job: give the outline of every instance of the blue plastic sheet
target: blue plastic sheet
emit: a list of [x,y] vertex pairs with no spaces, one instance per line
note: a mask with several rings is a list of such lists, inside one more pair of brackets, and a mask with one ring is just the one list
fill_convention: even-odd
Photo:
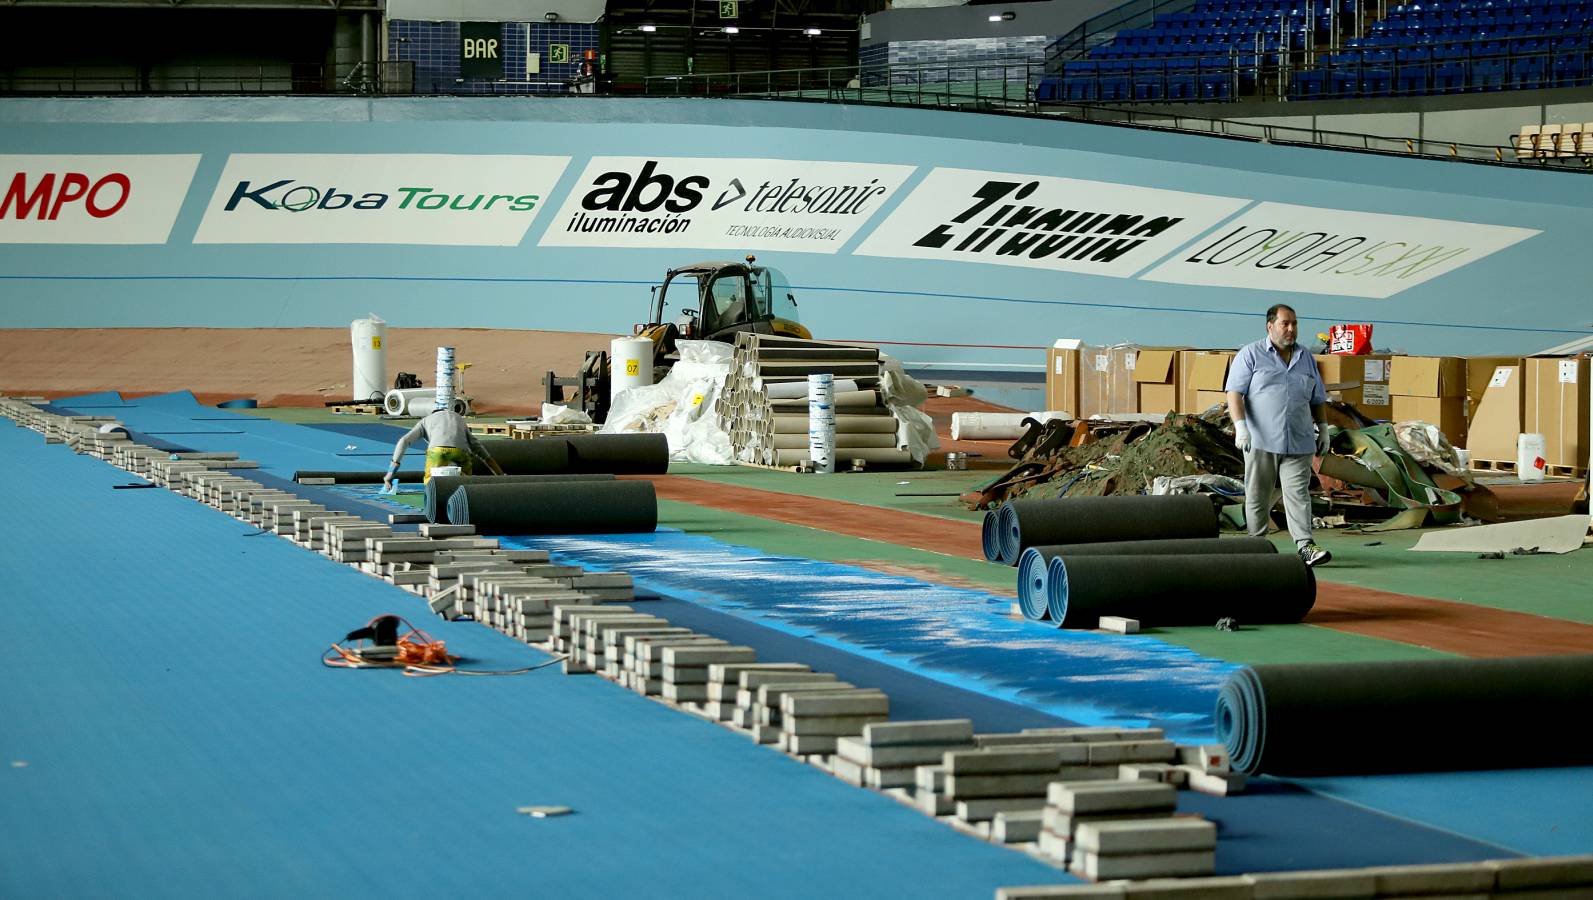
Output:
[[1214,733],[1212,714],[1218,689],[1234,666],[1151,638],[1061,631],[1011,616],[1011,598],[840,564],[768,554],[697,535],[662,531],[651,534],[511,539],[504,543],[548,550],[557,562],[629,572],[641,588],[690,600],[950,684],[1022,704],[1081,724],[1161,727],[1179,741],[1209,741]]

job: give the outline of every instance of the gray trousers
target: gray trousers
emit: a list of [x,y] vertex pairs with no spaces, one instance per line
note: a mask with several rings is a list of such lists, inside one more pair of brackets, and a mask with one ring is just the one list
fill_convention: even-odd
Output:
[[1294,455],[1274,453],[1253,448],[1245,456],[1245,504],[1247,528],[1251,536],[1266,536],[1269,524],[1269,513],[1276,502],[1280,481],[1289,533],[1297,543],[1311,540],[1312,526],[1309,486],[1312,475],[1312,454]]

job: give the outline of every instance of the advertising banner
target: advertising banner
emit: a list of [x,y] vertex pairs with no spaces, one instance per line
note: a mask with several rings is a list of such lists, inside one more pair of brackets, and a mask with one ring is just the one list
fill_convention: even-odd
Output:
[[163,244],[167,241],[200,160],[200,155],[0,155],[0,244]]

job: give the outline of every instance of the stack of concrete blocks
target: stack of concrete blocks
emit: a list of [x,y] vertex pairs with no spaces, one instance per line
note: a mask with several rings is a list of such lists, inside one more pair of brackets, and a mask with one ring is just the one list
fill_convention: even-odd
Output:
[[1242,773],[1232,771],[1226,748],[1220,744],[1193,746],[1181,745],[1177,747],[1178,762],[1169,778],[1176,784],[1187,785],[1190,789],[1216,796],[1225,796],[1242,791],[1246,784],[1246,776]]
[[781,750],[800,757],[819,756],[828,757],[835,754],[839,737],[860,737],[867,726],[887,722],[889,715],[889,703],[887,695],[873,688],[835,691],[785,691],[779,701],[781,733],[776,743]]
[[597,599],[573,590],[557,580],[515,573],[477,575],[474,591],[479,605],[477,618],[503,633],[529,644],[541,644],[548,642],[553,630],[553,611],[556,606],[596,606]]
[[347,564],[355,564],[368,560],[367,539],[393,537],[392,526],[363,521],[355,523],[329,522],[326,526],[323,553],[335,561]]
[[782,730],[780,722],[781,699],[786,693],[797,692],[818,693],[855,690],[855,686],[838,680],[834,674],[820,672],[798,673],[772,673],[746,672],[741,675],[741,686],[737,693],[737,708],[732,717],[732,726],[746,731],[757,744],[778,745]]
[[671,628],[670,624],[662,618],[633,610],[619,614],[606,614],[600,611],[586,616],[582,610],[574,610],[572,614],[569,660],[585,672],[606,672],[610,635],[650,633],[658,629]]
[[702,706],[702,715],[716,722],[729,723],[733,720],[737,707],[737,696],[742,687],[742,675],[751,671],[770,675],[806,674],[811,672],[810,666],[798,663],[733,663],[709,665],[707,673],[706,700]]
[[683,706],[690,705],[697,712],[707,701],[708,667],[715,664],[748,664],[757,662],[755,650],[744,646],[707,646],[675,645],[662,648],[661,695],[666,700]]
[[[1214,866],[1215,830],[1211,829],[1206,844],[1187,836],[1192,833],[1208,834],[1205,830],[1190,831],[1191,826],[1171,823],[1200,820],[1175,819],[1177,788],[1165,782],[1058,782],[1049,786],[1039,841],[1040,852],[1059,864],[1068,864],[1073,873],[1088,880],[1120,878],[1175,877],[1210,874]],[[1143,838],[1112,838],[1118,842],[1100,846],[1092,839],[1081,845],[1080,826],[1114,823],[1109,831],[1145,832]]]
[[602,668],[594,669],[600,676],[629,688],[629,670],[626,664],[626,639],[631,637],[646,638],[704,638],[687,628],[674,626],[660,618],[656,624],[619,623],[611,625],[606,623],[599,628],[602,644]]
[[[1344,869],[1270,872],[1244,875],[1112,881],[1096,885],[1041,885],[998,888],[995,900],[1104,900],[1128,897],[1186,898],[1205,900],[1377,900],[1415,900],[1419,898],[1455,900],[1568,900],[1593,897],[1593,855],[1522,858],[1474,862]],[[1092,840],[1111,847],[1144,840],[1108,830],[1092,835]]]
[[916,767],[940,764],[947,752],[973,748],[973,727],[970,719],[875,723],[864,726],[860,736],[837,738],[832,773],[850,784],[893,793],[897,799],[910,803],[916,780]]
[[664,685],[665,651],[677,647],[709,648],[730,646],[728,642],[706,635],[693,633],[684,635],[633,635],[625,639],[625,655],[622,662],[624,673],[621,684],[644,696],[662,697]]

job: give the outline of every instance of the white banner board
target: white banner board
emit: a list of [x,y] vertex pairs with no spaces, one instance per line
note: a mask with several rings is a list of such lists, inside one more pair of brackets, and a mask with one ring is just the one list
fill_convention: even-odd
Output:
[[200,160],[200,155],[0,155],[0,244],[162,244],[167,241]]

